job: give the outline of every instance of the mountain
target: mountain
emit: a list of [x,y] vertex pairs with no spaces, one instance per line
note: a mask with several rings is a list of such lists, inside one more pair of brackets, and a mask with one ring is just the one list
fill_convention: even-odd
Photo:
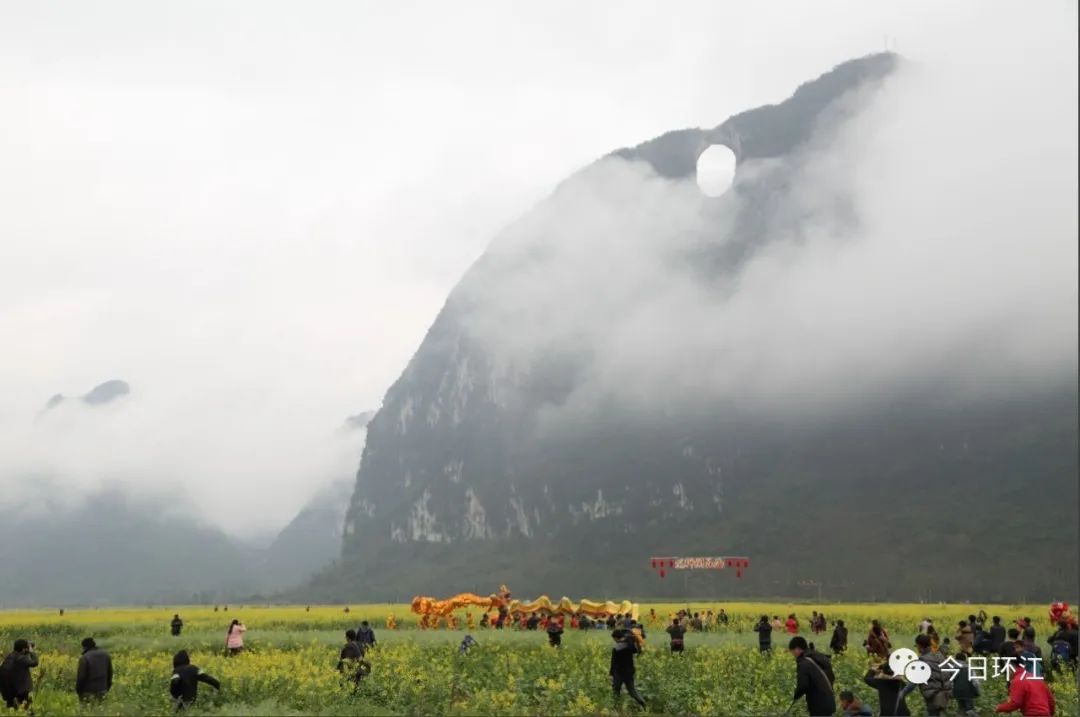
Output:
[[[849,62],[798,88],[788,100],[733,116],[715,128],[678,130],[603,157],[561,183],[545,201],[502,232],[453,290],[422,343],[372,420],[346,519],[341,565],[316,579],[307,592],[313,598],[404,599],[415,593],[484,592],[505,581],[518,593],[591,597],[703,595],[799,597],[813,581],[828,598],[910,600],[1033,600],[1077,594],[1077,396],[1075,375],[1038,384],[1000,383],[983,392],[952,389],[961,383],[932,372],[887,383],[865,378],[887,360],[864,364],[823,388],[813,377],[820,366],[790,351],[770,362],[787,369],[760,380],[769,364],[754,348],[771,330],[747,320],[730,337],[720,336],[701,306],[718,313],[770,295],[746,295],[762,256],[781,264],[810,241],[857,241],[864,225],[842,179],[858,172],[858,163],[827,165],[902,61],[881,53]],[[744,576],[687,573],[661,580],[649,566],[650,555],[749,555],[753,563]],[[693,181],[697,158],[714,143],[731,148],[737,159],[736,184],[721,198],[704,198]],[[701,356],[734,357],[722,368]],[[812,173],[826,163],[829,182]],[[1000,572],[1005,565],[1020,566],[1020,574]]]
[[[50,475],[17,475],[9,483],[27,487],[19,494],[8,493],[0,503],[0,544],[8,547],[0,553],[0,574],[18,577],[0,582],[0,606],[20,606],[235,601],[257,596],[275,595],[304,582],[339,556],[343,521],[352,488],[349,477],[332,477],[267,544],[256,544],[229,535],[194,518],[189,507],[162,497],[131,497],[118,488],[84,495]],[[369,411],[348,418],[335,434],[339,449],[351,456],[359,455],[365,435],[364,427]],[[109,382],[92,391],[91,404],[115,399],[129,391],[123,382]],[[96,421],[101,415],[89,410],[81,420]],[[326,477],[315,476],[321,485]]]
[[343,534],[342,527],[352,488],[352,480],[338,480],[311,499],[281,531],[267,548],[259,563],[259,571],[275,589],[290,588],[305,582],[317,571],[325,567],[339,556]]
[[[114,379],[102,383],[96,386],[79,399],[82,403],[91,406],[107,404],[129,394],[131,390],[129,384],[121,380]],[[44,411],[55,409],[68,399],[62,394],[54,394],[46,404]]]
[[257,595],[272,595],[306,581],[338,556],[351,481],[338,481],[312,498],[266,547],[256,547],[177,511],[161,499],[131,499],[113,490],[90,495],[73,506],[29,504],[5,507],[5,518],[0,523],[0,543],[11,548],[0,552],[0,573],[18,578],[0,582],[0,606],[163,603],[242,600]]
[[7,606],[28,606],[90,604],[130,604],[146,602],[187,602],[230,595],[249,595],[258,589],[261,579],[253,569],[256,553],[215,528],[207,527],[186,516],[171,514],[165,504],[132,501],[115,492],[104,492],[89,497],[74,507],[24,505],[8,510],[0,526],[0,541],[7,548],[0,552],[0,569],[7,577],[0,586],[0,604]]

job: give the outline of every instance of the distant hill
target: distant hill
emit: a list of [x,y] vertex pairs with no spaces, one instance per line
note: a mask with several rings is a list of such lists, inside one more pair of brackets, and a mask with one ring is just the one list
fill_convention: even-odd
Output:
[[7,606],[138,603],[145,602],[188,602],[203,595],[212,596],[251,594],[257,590],[260,579],[255,570],[256,553],[216,529],[204,526],[189,518],[168,515],[159,504],[135,503],[114,492],[95,495],[73,509],[25,506],[11,510],[0,524],[0,572],[6,576],[0,583],[0,604]]
[[[115,379],[101,383],[79,398],[84,405],[95,406],[110,403],[124,396],[128,395],[131,391],[129,384],[121,380]],[[56,408],[69,399],[62,394],[54,394],[47,402],[44,409],[46,411]]]
[[[36,486],[38,498],[18,500],[5,495],[0,531],[0,574],[8,576],[0,582],[0,606],[19,606],[240,600],[252,596],[269,597],[304,582],[339,557],[344,517],[351,490],[351,479],[341,476],[319,491],[265,547],[248,544],[192,517],[185,506],[173,506],[164,498],[132,498],[112,489],[73,499],[62,487],[49,488],[50,476],[24,476],[20,479]],[[369,412],[350,417],[341,429],[343,438],[359,453]],[[109,382],[94,389],[91,406],[118,399],[130,390],[124,382]],[[88,411],[79,420],[94,420],[94,412]]]

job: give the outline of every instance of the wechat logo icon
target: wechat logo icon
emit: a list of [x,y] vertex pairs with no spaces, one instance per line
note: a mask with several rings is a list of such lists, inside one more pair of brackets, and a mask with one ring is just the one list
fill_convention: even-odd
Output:
[[931,669],[929,664],[919,659],[916,653],[908,648],[901,648],[892,652],[889,657],[889,665],[895,675],[903,675],[910,683],[918,685],[926,684],[929,680],[931,675]]

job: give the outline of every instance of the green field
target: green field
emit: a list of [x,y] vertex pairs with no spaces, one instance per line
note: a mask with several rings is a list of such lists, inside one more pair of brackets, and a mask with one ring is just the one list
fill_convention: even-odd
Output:
[[[223,682],[220,694],[204,686],[193,714],[237,715],[242,714],[613,714],[639,711],[627,697],[617,708],[610,693],[608,663],[611,640],[606,630],[583,632],[567,630],[562,650],[550,649],[542,632],[471,630],[480,645],[464,657],[456,650],[466,630],[419,630],[405,605],[331,606],[232,606],[224,613],[204,606],[88,610],[0,612],[0,637],[7,646],[17,637],[31,638],[40,649],[41,665],[35,672],[35,714],[171,714],[168,688],[173,652],[188,649],[194,662]],[[733,622],[725,629],[688,634],[686,654],[670,655],[662,625],[650,629],[647,650],[638,658],[638,684],[651,712],[738,715],[780,714],[789,706],[794,683],[794,660],[781,648],[771,658],[760,655],[751,625],[760,614],[797,614],[805,626],[813,606],[763,603],[725,603]],[[881,618],[897,646],[911,646],[918,621],[928,614],[939,626],[943,637],[978,605],[859,605],[822,606],[829,619],[842,618],[850,628],[850,652],[833,660],[838,689],[851,689],[876,708],[875,693],[861,682],[868,661],[860,645],[871,618]],[[116,677],[112,691],[103,705],[80,706],[73,692],[80,639],[90,635],[113,655]],[[341,682],[334,668],[344,629],[368,618],[377,630],[379,646],[369,657],[374,669],[357,694]],[[1034,618],[1044,650],[1049,627],[1045,606],[982,606],[1008,622],[1025,615]],[[222,656],[226,625],[235,616],[247,624],[247,652],[233,659]],[[1077,714],[1077,686],[1071,675],[1052,682],[1060,716]],[[986,715],[1004,698],[1005,682],[990,678],[977,707]],[[641,603],[643,620],[654,608],[661,617],[684,605]],[[181,638],[170,637],[167,623],[176,611],[187,623]],[[926,714],[918,694],[907,698],[914,714]],[[693,610],[718,609],[718,603],[691,603]],[[400,628],[387,631],[384,623],[393,612]],[[828,642],[828,632],[816,640],[824,650]],[[787,635],[775,635],[774,644],[786,643]]]

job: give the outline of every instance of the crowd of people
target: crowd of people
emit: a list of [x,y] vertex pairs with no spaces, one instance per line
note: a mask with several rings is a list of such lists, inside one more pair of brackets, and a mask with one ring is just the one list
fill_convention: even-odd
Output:
[[[888,660],[896,647],[880,620],[872,620],[862,646],[872,662],[862,681],[877,693],[879,715],[911,715],[906,698],[917,691],[924,702],[927,716],[944,715],[954,702],[960,714],[976,717],[975,700],[980,694],[980,677],[987,671],[970,669],[977,659],[984,668],[990,658],[1006,665],[1002,673],[1008,681],[1008,699],[996,706],[996,712],[1019,712],[1024,715],[1054,715],[1054,696],[1047,683],[1057,674],[1068,672],[1074,676],[1078,667],[1077,626],[1074,619],[1061,619],[1047,641],[1052,649],[1048,670],[1044,670],[1044,655],[1036,640],[1036,629],[1029,617],[1018,619],[1014,627],[1006,629],[998,615],[988,619],[983,611],[959,621],[951,642],[949,636],[942,639],[930,617],[920,621],[913,648],[926,673],[914,681],[894,672]],[[804,699],[810,715],[832,715],[837,709],[831,658],[847,650],[847,629],[842,620],[836,620],[830,644],[831,656],[820,652],[802,636],[791,637],[787,648],[796,660],[796,684],[792,704]],[[839,708],[844,716],[873,715],[873,708],[861,700],[851,688],[839,692]],[[770,653],[775,620],[763,614],[754,629],[758,634],[760,651]]]
[[[40,662],[34,643],[24,638],[14,640],[13,649],[0,664],[0,693],[7,708],[29,710],[32,701],[33,683],[32,669],[39,666]],[[81,642],[82,651],[77,665],[74,689],[80,700],[86,702],[102,701],[113,687],[113,663],[110,654],[98,645],[93,637],[86,637]],[[177,709],[185,709],[196,701],[199,683],[207,684],[217,689],[221,688],[220,682],[191,663],[188,651],[181,649],[173,656],[173,670],[169,683],[169,691]],[[224,644],[224,654],[231,657],[240,654],[244,649],[244,634],[247,628],[239,619],[233,619],[227,628]],[[184,625],[183,621],[177,613],[169,623],[170,635],[180,638]]]
[[[913,648],[928,672],[924,679],[912,680],[895,673],[888,660],[896,647],[883,623],[873,619],[861,644],[871,662],[862,682],[876,693],[879,715],[910,715],[907,697],[918,691],[929,716],[943,715],[954,701],[961,714],[973,717],[981,680],[967,667],[976,660],[1008,660],[1009,699],[996,706],[998,712],[1020,711],[1023,715],[1053,715],[1055,698],[1046,683],[1057,674],[1078,671],[1077,624],[1071,616],[1062,617],[1047,640],[1051,650],[1048,662],[1036,641],[1036,626],[1025,616],[1007,629],[998,615],[990,618],[982,611],[958,622],[952,638],[942,638],[930,617],[920,621]],[[845,717],[874,715],[873,706],[859,697],[854,685],[838,691],[831,659],[848,651],[848,630],[843,620],[834,620],[828,655],[799,633],[799,618],[791,613],[786,620],[763,614],[753,627],[761,653],[772,656],[774,632],[791,634],[786,647],[795,660],[795,687],[791,706],[804,699],[809,715],[833,715],[839,709]],[[583,614],[566,615],[543,612],[517,616],[502,611],[492,619],[485,613],[480,626],[543,632],[552,648],[560,648],[565,630],[607,629],[613,639],[609,668],[613,697],[618,704],[624,690],[643,709],[646,703],[637,689],[635,658],[643,652],[647,626],[628,613],[594,618]],[[0,666],[0,691],[8,708],[29,708],[33,689],[32,670],[40,664],[34,642],[19,638]],[[74,688],[81,701],[102,701],[114,684],[112,658],[91,636],[82,640]],[[372,669],[370,653],[377,643],[374,628],[364,619],[357,628],[346,630],[336,670],[357,688]],[[195,703],[200,683],[221,690],[221,682],[191,663],[187,650],[176,651],[168,689],[178,711]],[[666,629],[671,653],[684,653],[687,634],[727,625],[730,619],[722,608],[717,613],[682,610],[668,616]],[[234,618],[227,627],[223,654],[234,657],[244,651],[245,624]],[[814,611],[808,622],[813,636],[826,632],[825,614]],[[179,639],[185,626],[178,613],[169,624],[170,635]],[[457,650],[466,655],[480,643],[468,633]],[[657,626],[663,621],[652,609],[645,622]]]

